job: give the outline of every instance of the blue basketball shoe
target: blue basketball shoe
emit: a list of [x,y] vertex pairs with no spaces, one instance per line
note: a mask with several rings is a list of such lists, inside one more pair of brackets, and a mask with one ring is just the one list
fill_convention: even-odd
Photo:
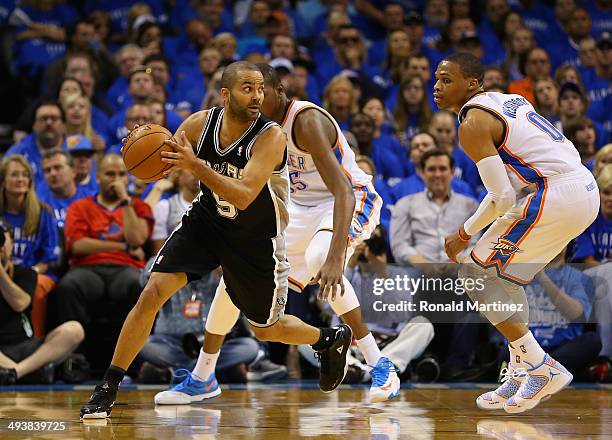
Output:
[[154,399],[155,404],[164,405],[186,405],[191,403],[213,398],[221,394],[221,390],[217,382],[214,372],[204,382],[187,370],[182,369],[177,371],[174,376],[177,377],[185,377],[185,379],[168,390],[156,394]]
[[369,401],[373,403],[389,400],[399,395],[400,389],[400,381],[397,374],[397,370],[391,361],[385,357],[381,357],[378,361],[376,365],[370,372],[372,379],[372,384],[369,393]]

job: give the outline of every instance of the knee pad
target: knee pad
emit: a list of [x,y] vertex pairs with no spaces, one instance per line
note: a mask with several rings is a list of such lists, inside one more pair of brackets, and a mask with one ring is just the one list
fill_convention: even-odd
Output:
[[332,234],[328,231],[320,231],[314,235],[305,253],[305,259],[307,267],[312,277],[315,277],[326,260],[331,242]]
[[221,278],[208,314],[205,326],[207,332],[217,335],[225,335],[230,332],[237,321],[240,313],[240,311],[233,303],[227,292],[223,278]]

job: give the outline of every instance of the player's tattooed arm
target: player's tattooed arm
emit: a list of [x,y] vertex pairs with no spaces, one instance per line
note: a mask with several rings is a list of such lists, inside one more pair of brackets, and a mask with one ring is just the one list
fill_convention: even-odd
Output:
[[334,147],[340,148],[338,134],[334,125],[322,112],[313,108],[301,112],[297,117],[293,127],[293,134],[297,147],[310,153],[319,173],[327,187],[334,196],[334,204],[333,223],[334,227],[332,239],[326,260],[312,283],[320,283],[319,299],[326,299],[330,286],[333,300],[336,295],[336,285],[340,285],[340,294],[344,295],[344,286],[342,282],[342,276],[344,269],[348,234],[355,206],[355,196],[351,185],[334,154]]

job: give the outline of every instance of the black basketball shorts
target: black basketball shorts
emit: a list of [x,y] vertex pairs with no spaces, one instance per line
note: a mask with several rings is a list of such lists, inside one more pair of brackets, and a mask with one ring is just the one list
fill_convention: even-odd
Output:
[[189,281],[200,279],[203,275],[221,265],[228,294],[235,306],[241,310],[252,325],[259,327],[267,327],[276,323],[283,315],[287,298],[289,265],[286,256],[284,234],[271,239],[237,239],[230,234],[221,232],[212,227],[209,222],[192,210],[183,217],[181,224],[166,241],[157,256],[151,272],[174,273],[185,272]]

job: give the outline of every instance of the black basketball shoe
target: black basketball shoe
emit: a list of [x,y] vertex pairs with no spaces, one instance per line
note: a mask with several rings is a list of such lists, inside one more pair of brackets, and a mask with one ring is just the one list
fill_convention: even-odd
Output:
[[352,341],[352,330],[348,325],[342,324],[335,328],[334,342],[326,349],[315,353],[320,362],[320,391],[327,393],[333,391],[343,380],[347,371],[347,354]]
[[117,388],[112,387],[107,383],[103,383],[105,384],[96,386],[93,394],[92,394],[88,403],[82,406],[80,414],[81,419],[102,419],[110,416],[116,398]]

